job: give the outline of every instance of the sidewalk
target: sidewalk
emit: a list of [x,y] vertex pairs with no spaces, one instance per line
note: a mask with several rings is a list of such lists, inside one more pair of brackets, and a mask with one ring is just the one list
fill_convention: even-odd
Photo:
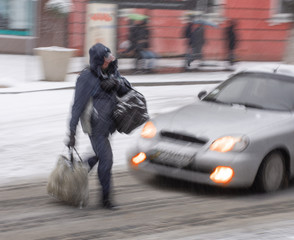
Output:
[[[74,88],[78,74],[87,64],[84,57],[75,57],[71,59],[68,68],[68,73],[64,82],[55,82],[43,81],[44,78],[41,61],[40,57],[31,55],[14,55],[0,54],[0,94],[52,90]],[[190,71],[184,72],[183,68],[184,60],[177,58],[165,58],[158,60],[157,65],[158,67],[155,73],[149,74],[135,74],[133,70],[134,63],[134,59],[118,59],[119,63],[119,69],[122,75],[126,76],[129,81],[135,86],[166,85],[216,83],[224,80],[233,72],[228,70],[228,64],[223,61],[204,61],[204,65],[196,69],[196,63],[192,63]],[[234,65],[234,69],[247,68],[258,65],[270,64],[267,62],[239,62]],[[279,62],[270,62],[272,64],[279,64]]]

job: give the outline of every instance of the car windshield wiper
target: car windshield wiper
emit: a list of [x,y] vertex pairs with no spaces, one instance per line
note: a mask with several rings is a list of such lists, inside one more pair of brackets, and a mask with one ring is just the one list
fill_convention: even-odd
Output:
[[247,103],[245,103],[233,102],[229,104],[234,105],[239,105],[250,108],[262,109],[266,109],[262,106],[257,104]]
[[224,104],[228,105],[226,104],[230,104],[231,103],[224,102],[217,99],[211,98],[204,98],[203,101],[214,102],[215,103]]

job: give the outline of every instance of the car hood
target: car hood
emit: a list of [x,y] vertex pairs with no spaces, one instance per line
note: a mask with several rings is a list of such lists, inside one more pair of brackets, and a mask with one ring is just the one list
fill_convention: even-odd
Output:
[[193,135],[197,137],[210,138],[220,137],[229,134],[234,134],[247,135],[255,133],[269,127],[271,127],[276,123],[281,124],[281,121],[290,117],[292,115],[288,112],[266,111],[256,109],[240,107],[235,107],[212,103],[200,102],[195,104],[189,105],[168,114],[158,121],[157,121],[161,126],[160,128],[167,131],[180,132],[184,134]]

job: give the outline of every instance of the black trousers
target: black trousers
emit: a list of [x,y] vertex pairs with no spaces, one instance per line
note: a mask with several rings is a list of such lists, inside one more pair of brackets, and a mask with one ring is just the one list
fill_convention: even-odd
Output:
[[235,58],[234,49],[228,49],[228,60],[232,66],[234,64]]
[[111,171],[113,163],[113,155],[111,146],[109,141],[108,136],[100,135],[92,135],[94,136],[90,136],[91,143],[94,151],[95,152],[95,156],[89,158],[88,161],[90,168],[92,169],[99,160],[97,171],[98,175],[98,178],[102,187],[102,191],[103,195],[104,198],[109,196],[110,191],[111,187]]
[[197,46],[199,47],[189,47],[187,53],[185,57],[186,59],[186,63],[189,67],[190,63],[191,63],[195,60],[201,60],[203,59],[202,50],[202,46]]

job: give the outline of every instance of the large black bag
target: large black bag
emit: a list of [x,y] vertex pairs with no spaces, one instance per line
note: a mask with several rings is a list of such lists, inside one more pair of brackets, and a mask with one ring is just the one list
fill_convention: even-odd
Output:
[[116,108],[114,112],[114,118],[116,125],[117,132],[129,134],[136,128],[146,122],[149,118],[146,101],[144,96],[139,92],[132,88],[128,93],[121,97],[117,97],[118,101]]

